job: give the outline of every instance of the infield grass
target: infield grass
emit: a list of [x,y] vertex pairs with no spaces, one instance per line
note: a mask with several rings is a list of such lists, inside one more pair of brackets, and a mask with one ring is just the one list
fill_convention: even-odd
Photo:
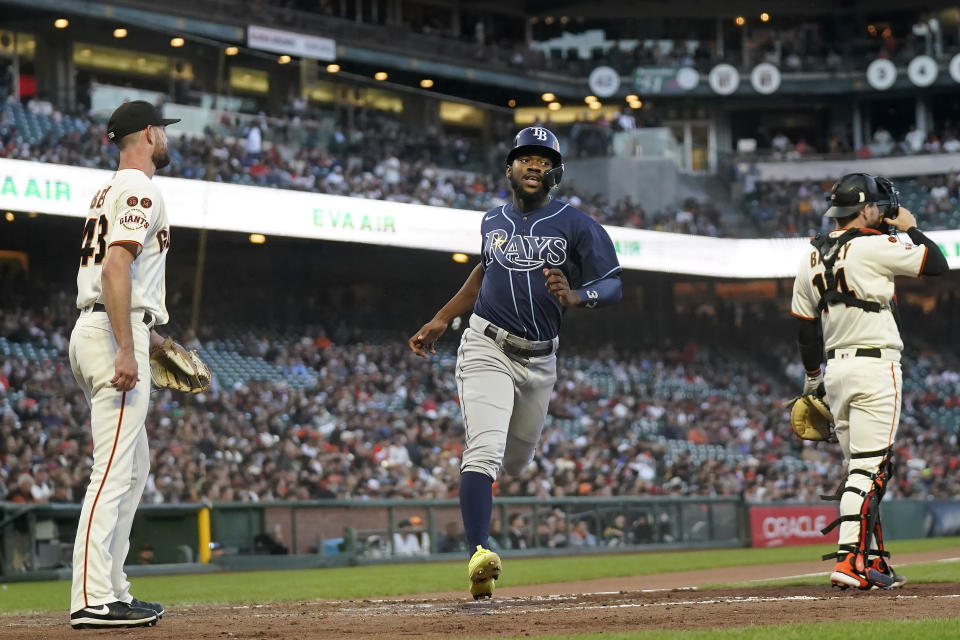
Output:
[[[435,592],[462,591],[466,586],[466,556],[462,562],[433,562],[322,569],[214,573],[156,576],[139,576],[132,579],[134,594],[169,605],[210,603],[215,604],[286,602],[322,599],[349,599],[387,597]],[[782,563],[814,558],[833,549],[832,545],[768,549],[737,549],[528,558],[506,558],[503,585],[515,586],[576,581],[612,577],[637,576],[716,568]],[[7,583],[0,586],[0,613],[50,612],[68,609],[70,585],[67,581]],[[894,542],[888,545],[893,554],[955,548],[960,556],[960,537]],[[931,568],[938,581],[960,582],[960,567],[954,562],[945,574]],[[911,568],[908,577],[911,582],[921,582],[920,573]]]
[[[767,640],[774,638],[781,640],[874,640],[880,638],[895,638],[899,640],[953,640],[960,636],[960,617],[926,620],[911,620],[877,621],[867,619],[857,622],[830,622],[810,624],[772,625],[727,628],[716,630],[677,631],[667,630],[657,630],[611,633],[537,636],[537,640]],[[527,640],[527,635],[508,640]]]

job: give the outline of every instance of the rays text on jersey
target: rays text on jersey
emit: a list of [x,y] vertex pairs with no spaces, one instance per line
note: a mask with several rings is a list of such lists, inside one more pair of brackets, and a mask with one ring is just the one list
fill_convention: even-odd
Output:
[[530,271],[548,265],[561,267],[567,260],[567,242],[565,238],[550,236],[508,236],[504,229],[495,229],[485,234],[484,254],[487,265],[494,260],[511,271]]

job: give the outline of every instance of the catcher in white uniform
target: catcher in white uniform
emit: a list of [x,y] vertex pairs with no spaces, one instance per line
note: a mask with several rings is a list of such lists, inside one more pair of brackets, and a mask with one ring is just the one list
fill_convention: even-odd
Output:
[[69,355],[73,372],[90,405],[93,446],[93,466],[80,517],[74,549],[70,624],[76,628],[151,626],[164,614],[163,606],[134,599],[123,567],[128,551],[131,526],[149,473],[149,454],[145,421],[149,405],[151,359],[163,358],[172,343],[151,329],[168,321],[165,303],[165,259],[170,246],[170,229],[161,194],[150,178],[170,161],[164,126],[180,121],[162,118],[151,103],[138,101],[122,104],[111,116],[106,134],[120,149],[119,169],[94,195],[83,232],[77,281],[80,316],[71,335]]
[[[834,186],[828,199],[832,205],[825,215],[836,221],[836,230],[815,237],[802,259],[793,289],[792,314],[797,320],[799,350],[807,374],[803,393],[824,395],[835,419],[836,434],[847,462],[848,475],[844,486],[831,499],[838,499],[840,517],[823,531],[827,533],[839,524],[838,552],[823,557],[838,559],[830,578],[834,587],[867,589],[900,587],[907,581],[886,562],[880,519],[880,503],[892,473],[891,455],[900,417],[902,380],[900,360],[903,346],[895,303],[894,276],[940,275],[948,270],[947,260],[934,242],[917,229],[913,213],[899,206],[898,193],[889,179],[859,173],[845,175]],[[826,354],[825,374],[820,370]]]

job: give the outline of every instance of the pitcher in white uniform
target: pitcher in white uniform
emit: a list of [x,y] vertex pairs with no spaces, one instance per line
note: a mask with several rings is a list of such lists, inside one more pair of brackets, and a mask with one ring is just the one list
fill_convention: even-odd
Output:
[[165,126],[180,120],[163,118],[151,103],[136,100],[117,107],[108,123],[107,135],[121,151],[118,170],[93,196],[82,235],[77,285],[80,316],[71,335],[69,355],[73,372],[90,405],[94,463],[82,507],[74,549],[70,617],[73,628],[152,626],[164,614],[163,606],[134,599],[123,567],[128,552],[131,526],[149,474],[149,452],[145,425],[150,393],[149,350],[164,339],[152,329],[169,321],[165,303],[165,261],[170,245],[170,230],[162,196],[150,178],[170,162]]
[[[902,392],[901,353],[903,346],[896,310],[895,276],[917,277],[943,274],[949,269],[946,259],[935,243],[918,229],[913,214],[899,205],[898,193],[890,180],[861,173],[847,174],[835,184],[828,199],[832,205],[825,215],[835,220],[836,229],[813,239],[803,256],[793,288],[792,314],[797,320],[799,350],[807,375],[803,393],[825,394],[836,422],[836,433],[847,463],[848,479],[832,499],[839,501],[840,518],[823,530],[824,534],[839,525],[838,551],[823,557],[838,559],[830,578],[833,587],[863,589],[900,587],[907,581],[888,564],[889,553],[884,549],[879,506],[893,471],[891,457],[899,422]],[[825,373],[820,371],[826,355]]]

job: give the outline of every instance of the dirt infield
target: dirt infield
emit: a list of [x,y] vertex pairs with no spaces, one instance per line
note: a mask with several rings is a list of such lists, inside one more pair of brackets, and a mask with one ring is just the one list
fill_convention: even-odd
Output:
[[[871,619],[918,619],[960,615],[960,584],[910,585],[894,591],[837,591],[825,586],[801,587],[754,587],[706,591],[690,587],[722,581],[765,579],[824,571],[823,564],[801,563],[797,564],[677,573],[664,575],[498,589],[495,600],[472,602],[465,593],[420,595],[405,598],[308,602],[236,606],[174,606],[156,628],[112,632],[117,638],[280,639],[411,638],[504,637],[650,629],[702,629],[795,622],[863,620],[866,611]],[[32,616],[0,616],[0,638],[22,640],[94,637],[99,631],[72,631],[64,613]],[[957,550],[898,555],[904,565],[953,557]]]

